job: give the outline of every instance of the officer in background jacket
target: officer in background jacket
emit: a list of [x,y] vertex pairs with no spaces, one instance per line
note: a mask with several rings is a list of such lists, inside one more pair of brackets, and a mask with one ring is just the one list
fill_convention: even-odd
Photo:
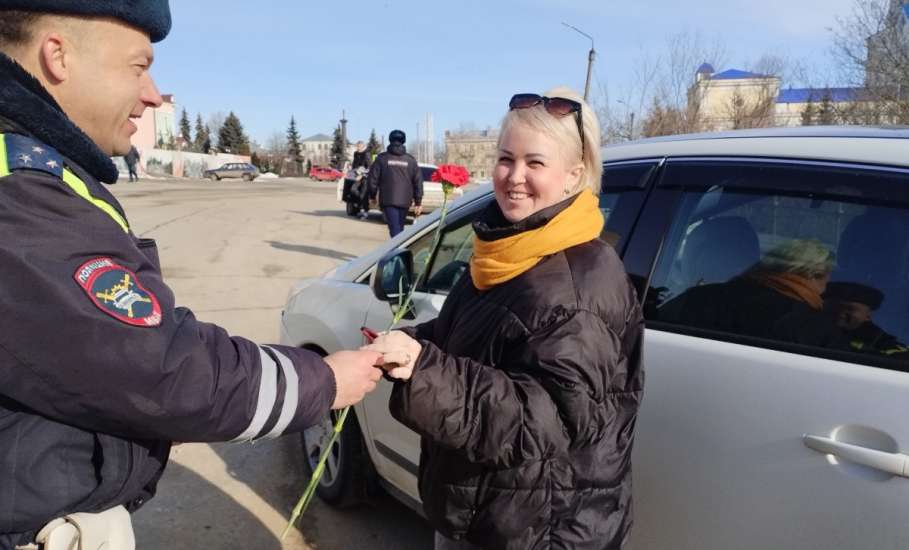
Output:
[[0,0],[0,302],[4,311],[0,317],[0,548],[101,548],[129,550],[135,545],[128,515],[153,496],[173,442],[248,441],[304,430],[335,408],[358,402],[380,377],[374,352],[341,352],[325,357],[291,347],[259,345],[196,319],[191,311],[176,306],[174,295],[163,280],[154,241],[136,237],[121,206],[101,183],[114,183],[119,173],[109,157],[128,153],[135,119],[163,102],[148,71],[153,57],[151,42],[163,39],[171,26],[167,0]]
[[390,144],[385,152],[378,155],[371,168],[368,177],[370,198],[374,200],[378,193],[380,207],[386,219],[391,237],[395,236],[401,232],[410,206],[414,205],[415,215],[419,216],[422,211],[423,184],[421,171],[415,159],[407,153],[405,148],[406,136],[402,130],[393,130],[389,136]]

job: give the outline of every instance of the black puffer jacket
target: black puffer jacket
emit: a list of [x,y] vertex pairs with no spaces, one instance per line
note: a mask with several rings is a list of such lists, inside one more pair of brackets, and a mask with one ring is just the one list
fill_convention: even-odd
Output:
[[[481,293],[466,274],[453,289],[437,319],[409,330],[424,346],[410,382],[396,384],[389,404],[394,417],[423,435],[419,485],[425,512],[436,529],[451,538],[467,540],[488,549],[621,548],[632,525],[631,454],[636,415],[642,396],[642,318],[637,299],[619,258],[610,246],[598,239],[554,254],[516,278]],[[486,241],[541,226],[567,206],[568,200],[508,228],[494,202],[473,227]]]
[[416,160],[411,155],[407,154],[404,145],[393,143],[388,147],[386,152],[379,154],[371,166],[368,176],[369,196],[374,199],[378,193],[380,207],[391,206],[401,208],[408,208],[412,205],[420,205],[423,197],[423,186],[422,173]]

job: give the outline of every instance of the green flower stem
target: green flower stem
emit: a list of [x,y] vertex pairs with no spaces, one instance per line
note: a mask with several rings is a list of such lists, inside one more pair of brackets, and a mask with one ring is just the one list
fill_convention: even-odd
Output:
[[[293,509],[291,517],[281,536],[283,541],[297,520],[305,513],[325,470],[327,459],[341,432],[351,406],[343,408],[336,422],[327,446],[323,449],[318,462],[304,492]],[[443,183],[444,196],[440,218],[435,234],[430,253],[426,255],[419,274],[411,286],[403,302],[399,301],[398,308],[387,331],[393,330],[401,320],[409,309],[415,290],[419,285],[440,242],[441,232],[447,213],[447,204],[451,187],[447,184]]]

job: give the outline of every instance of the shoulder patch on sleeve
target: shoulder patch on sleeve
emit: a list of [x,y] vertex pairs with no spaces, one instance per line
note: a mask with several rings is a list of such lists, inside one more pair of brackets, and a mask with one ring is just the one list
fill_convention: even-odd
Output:
[[8,167],[10,171],[27,169],[41,171],[62,178],[64,169],[62,156],[54,149],[29,137],[16,134],[4,134]]
[[160,305],[156,296],[143,287],[134,273],[126,268],[115,263],[111,258],[99,257],[85,263],[74,273],[74,278],[91,300],[100,310],[114,318],[130,325],[142,327],[155,327],[161,324],[162,318]]

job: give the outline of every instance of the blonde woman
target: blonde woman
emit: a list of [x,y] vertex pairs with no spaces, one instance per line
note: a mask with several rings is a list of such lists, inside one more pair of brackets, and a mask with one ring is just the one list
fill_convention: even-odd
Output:
[[514,95],[501,129],[494,178],[495,201],[474,221],[475,249],[468,274],[454,287],[437,319],[404,332],[394,331],[379,338],[370,348],[384,354],[386,363],[398,365],[388,373],[397,380],[390,403],[393,416],[423,435],[419,485],[426,515],[437,531],[436,548],[534,549],[549,548],[597,549],[622,547],[631,527],[631,453],[636,415],[642,395],[642,319],[636,295],[614,250],[600,238],[604,221],[598,205],[601,171],[599,129],[593,112],[575,92],[562,87],[543,94]]

